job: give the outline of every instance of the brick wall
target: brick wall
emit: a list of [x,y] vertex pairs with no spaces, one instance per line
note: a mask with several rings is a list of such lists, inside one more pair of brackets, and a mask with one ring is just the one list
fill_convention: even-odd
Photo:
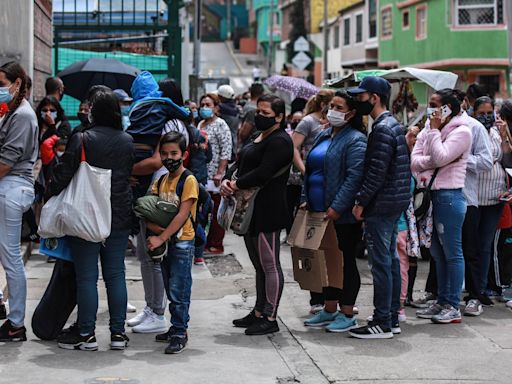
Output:
[[52,64],[51,49],[53,42],[52,13],[52,0],[34,0],[34,66],[33,93],[34,106],[38,103],[45,94],[44,85],[47,77],[51,76],[52,70]]

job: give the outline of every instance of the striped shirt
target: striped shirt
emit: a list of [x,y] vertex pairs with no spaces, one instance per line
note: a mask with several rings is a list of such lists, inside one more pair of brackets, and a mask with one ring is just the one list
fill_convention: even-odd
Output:
[[501,148],[502,141],[498,130],[496,127],[492,127],[489,133],[491,141],[491,148],[493,159],[493,167],[490,171],[484,172],[480,172],[478,175],[478,198],[479,206],[487,206],[499,204],[498,196],[507,190],[506,185],[506,174],[501,164],[501,162],[503,155]]

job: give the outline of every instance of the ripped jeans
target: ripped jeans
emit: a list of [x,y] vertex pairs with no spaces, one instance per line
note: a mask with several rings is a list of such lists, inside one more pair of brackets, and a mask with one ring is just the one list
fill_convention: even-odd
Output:
[[432,239],[431,253],[436,263],[436,268],[438,283],[438,304],[443,305],[448,304],[458,309],[464,277],[464,259],[462,249],[462,228],[466,212],[467,206],[465,198],[462,189],[451,189],[449,190],[440,190],[432,192],[434,228]]

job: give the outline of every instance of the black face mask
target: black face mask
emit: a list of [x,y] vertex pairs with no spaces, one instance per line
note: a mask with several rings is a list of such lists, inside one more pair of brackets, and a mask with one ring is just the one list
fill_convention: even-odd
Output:
[[256,113],[255,118],[255,125],[257,130],[261,131],[265,131],[273,127],[276,123],[275,117],[266,117]]
[[363,115],[369,115],[373,110],[375,106],[376,105],[372,104],[368,99],[367,101],[361,102],[358,103],[357,110]]
[[289,124],[291,125],[290,126],[292,130],[295,130],[299,123],[300,122],[293,122]]
[[494,116],[491,114],[487,114],[485,115],[481,115],[476,117],[477,120],[482,123],[483,126],[489,131],[494,124],[495,122]]
[[179,159],[177,160],[168,158],[162,161],[163,166],[170,172],[168,173],[173,173],[175,172],[180,168],[183,163],[183,159]]
[[83,125],[89,125],[88,114],[86,113],[79,113],[81,112],[77,113],[77,116],[80,121]]

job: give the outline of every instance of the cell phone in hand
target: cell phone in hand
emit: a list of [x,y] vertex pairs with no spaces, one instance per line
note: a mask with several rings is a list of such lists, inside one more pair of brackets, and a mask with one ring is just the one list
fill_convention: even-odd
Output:
[[448,105],[443,105],[441,108],[441,119],[443,120],[452,115],[452,111]]
[[499,198],[499,201],[503,202],[507,202],[508,203],[512,202],[512,195],[510,195],[508,196]]

